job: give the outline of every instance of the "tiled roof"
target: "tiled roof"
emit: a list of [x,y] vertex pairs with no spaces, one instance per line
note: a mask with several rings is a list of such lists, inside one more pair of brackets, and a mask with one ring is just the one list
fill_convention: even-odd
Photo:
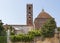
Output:
[[49,14],[44,11],[44,9],[42,9],[42,12],[36,17],[39,18],[52,18]]

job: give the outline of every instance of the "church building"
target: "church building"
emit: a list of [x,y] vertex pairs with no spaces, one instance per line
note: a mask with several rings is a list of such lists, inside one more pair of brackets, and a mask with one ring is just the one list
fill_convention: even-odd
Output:
[[[30,31],[34,29],[40,29],[43,25],[48,19],[52,18],[54,17],[51,17],[48,13],[43,10],[45,9],[42,9],[42,10],[39,14],[35,19],[33,23],[33,4],[27,4],[26,7],[27,10],[26,11],[27,15],[26,13],[26,25],[11,25],[14,29],[16,34],[24,33],[28,33],[28,31]],[[3,26],[6,27],[7,27],[7,25]],[[9,25],[8,24],[8,26],[9,26]]]
[[52,18],[55,19],[53,17],[48,14],[48,13],[43,10],[45,9],[42,9],[42,10],[39,14],[35,19],[34,22],[36,30],[37,29],[41,28],[43,25],[44,24],[45,24],[48,19]]

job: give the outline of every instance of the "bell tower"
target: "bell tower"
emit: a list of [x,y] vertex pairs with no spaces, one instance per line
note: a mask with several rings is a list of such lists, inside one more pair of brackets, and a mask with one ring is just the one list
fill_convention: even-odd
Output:
[[27,4],[27,24],[28,26],[32,26],[33,24],[33,5],[31,4]]

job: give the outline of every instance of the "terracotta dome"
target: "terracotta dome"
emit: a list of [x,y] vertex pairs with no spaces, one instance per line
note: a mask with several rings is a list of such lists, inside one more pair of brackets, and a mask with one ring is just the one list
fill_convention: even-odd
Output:
[[44,11],[44,9],[42,9],[42,12],[36,17],[39,18],[52,18],[49,14]]

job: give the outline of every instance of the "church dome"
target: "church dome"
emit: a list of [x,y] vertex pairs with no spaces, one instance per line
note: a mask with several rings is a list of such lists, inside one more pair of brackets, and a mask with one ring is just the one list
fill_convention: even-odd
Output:
[[36,17],[39,18],[52,18],[49,14],[44,11],[44,9],[42,9],[41,13]]

